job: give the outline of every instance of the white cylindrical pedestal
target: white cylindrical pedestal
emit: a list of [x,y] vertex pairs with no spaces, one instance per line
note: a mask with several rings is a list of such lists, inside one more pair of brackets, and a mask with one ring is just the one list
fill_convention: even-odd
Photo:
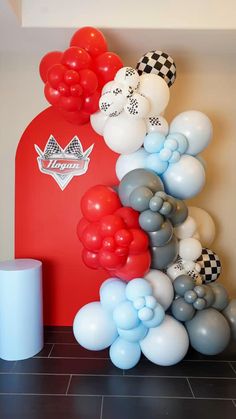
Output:
[[32,259],[17,259],[9,261],[0,262],[0,358],[7,360],[20,360],[32,357],[39,352],[43,347],[43,325],[42,302],[42,262]]

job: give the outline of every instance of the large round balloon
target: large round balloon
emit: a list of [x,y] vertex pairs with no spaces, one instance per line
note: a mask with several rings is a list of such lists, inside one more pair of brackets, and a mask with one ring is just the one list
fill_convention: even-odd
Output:
[[104,130],[106,122],[108,118],[105,114],[100,111],[97,111],[90,116],[90,119],[91,125],[95,132],[99,134],[99,135],[103,135]]
[[176,320],[172,316],[166,315],[164,320],[160,326],[153,328],[149,329],[149,331],[145,338],[140,342],[141,349],[144,355],[152,362],[158,365],[165,366],[173,365],[179,362],[183,359],[187,352],[189,344],[188,336],[186,330],[183,325]]
[[197,259],[197,263],[201,266],[200,276],[201,275],[203,283],[208,283],[216,281],[219,276],[220,276],[221,270],[221,263],[219,257],[216,253],[209,249],[203,247],[201,256]]
[[162,306],[166,311],[168,308],[171,304],[173,300],[174,296],[174,292],[172,283],[168,276],[164,273],[158,270],[151,269],[147,275],[145,277],[146,280],[150,283],[152,287],[152,291],[153,295],[156,299]]
[[230,338],[230,328],[227,321],[223,315],[218,311],[212,308],[209,308],[204,310],[198,311],[192,320],[186,322],[186,326],[189,336],[190,342],[193,348],[199,352],[206,355],[215,355],[223,351],[227,346],[229,342]]
[[212,308],[214,308],[217,310],[221,311],[225,309],[229,303],[229,298],[227,290],[222,286],[224,285],[215,282],[213,283],[211,283],[210,286],[213,292],[214,296],[214,302],[212,306]]
[[79,344],[85,348],[91,350],[102,350],[110,346],[114,342],[118,335],[117,329],[115,323],[112,318],[109,312],[105,310],[102,306],[100,302],[93,302],[86,305],[79,310],[75,317],[73,324],[73,332],[76,339]]
[[148,117],[156,116],[160,114],[164,111],[168,104],[170,95],[168,86],[164,80],[159,76],[155,74],[144,74],[140,76],[140,83],[139,87],[138,92],[144,96],[149,100],[150,108],[149,112]]
[[155,51],[150,51],[143,55],[139,60],[136,66],[139,75],[145,73],[150,74],[148,73],[156,74],[161,77],[165,80],[169,87],[173,84],[176,78],[176,66],[174,62],[173,58],[166,53],[162,51],[157,50]]
[[198,111],[192,110],[190,111],[182,112],[174,118],[170,125],[170,133],[181,133],[185,135],[188,141],[188,147],[186,153],[191,155],[195,155],[199,153],[208,145],[212,138],[213,129],[212,124],[210,120],[206,115]]
[[223,311],[222,313],[225,317],[227,320],[231,330],[231,335],[234,340],[236,340],[236,299],[232,299],[227,306]]
[[151,267],[154,269],[166,269],[169,265],[175,261],[178,255],[178,242],[175,236],[173,236],[171,240],[165,245],[164,246],[154,247],[150,248],[151,254]]
[[195,221],[196,223],[196,232],[203,247],[207,247],[211,245],[213,243],[215,236],[215,226],[214,222],[212,218],[208,212],[201,208],[196,207],[192,206],[188,206],[189,214]]
[[148,154],[142,146],[140,149],[133,153],[129,154],[123,154],[118,157],[116,164],[116,174],[119,180],[120,180],[129,172],[136,169],[142,168],[144,169],[146,164],[145,163],[146,158]]
[[99,221],[101,217],[112,214],[121,206],[118,196],[113,189],[103,185],[96,185],[90,188],[83,196],[81,200],[81,209],[83,214],[87,220],[92,221]]
[[107,280],[105,284],[104,282],[100,288],[100,300],[102,305],[106,310],[113,311],[117,305],[121,302],[126,300],[125,291],[126,287],[126,283],[120,280],[116,279],[115,279],[111,281]]
[[199,161],[195,158],[191,156],[187,155],[182,155],[180,159],[177,163],[170,164],[167,170],[163,173],[162,178],[165,187],[165,191],[171,195],[177,198],[182,199],[188,199],[193,197],[201,191],[204,186],[205,182],[205,171],[203,167]]

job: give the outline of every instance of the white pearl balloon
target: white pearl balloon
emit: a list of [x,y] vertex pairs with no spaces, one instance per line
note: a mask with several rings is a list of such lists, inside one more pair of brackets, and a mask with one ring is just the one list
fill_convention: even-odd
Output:
[[116,174],[119,180],[120,180],[129,172],[136,169],[141,168],[145,168],[146,166],[146,157],[150,154],[146,152],[144,148],[140,148],[140,149],[133,153],[120,155],[116,163]]
[[95,132],[99,134],[99,135],[103,135],[104,130],[106,122],[108,118],[109,117],[100,111],[97,111],[97,112],[91,115],[90,119],[91,125]]
[[140,77],[140,85],[138,89],[138,92],[144,95],[148,100],[149,98],[150,106],[149,117],[159,115],[167,106],[169,101],[170,95],[169,89],[167,84],[164,79],[159,76],[155,74],[142,74]]
[[160,326],[154,328],[150,328],[148,333],[144,339],[140,342],[140,346],[143,353],[147,358],[149,360],[155,364],[163,366],[168,366],[173,365],[179,362],[183,359],[187,352],[189,345],[189,340],[188,335],[184,326],[179,322],[172,317],[168,315],[166,315],[164,320]]
[[179,243],[179,255],[183,260],[188,261],[194,261],[198,259],[201,256],[202,252],[202,247],[201,243],[197,240],[193,238],[185,238],[187,239],[180,240]]
[[126,84],[131,87],[135,90],[137,87],[139,83],[139,75],[137,71],[131,67],[123,67],[116,73],[115,80],[123,84],[123,83]]
[[124,111],[121,114],[114,118],[109,118],[105,125],[104,134],[104,139],[106,143],[109,148],[117,153],[122,154],[127,154],[132,153],[136,151],[142,146],[145,134],[146,134],[146,125],[144,119],[138,119],[131,122],[129,118]]
[[174,232],[175,236],[179,239],[191,238],[195,234],[197,227],[197,225],[195,221],[192,217],[188,216],[185,221],[181,224],[174,228]]
[[163,271],[151,269],[145,277],[145,279],[149,282],[152,287],[153,291],[153,295],[156,299],[162,306],[166,311],[171,304],[173,300],[174,296],[174,292],[172,283],[168,276],[162,272]]
[[129,117],[136,119],[141,118],[145,118],[148,114],[150,108],[150,104],[148,99],[138,93],[133,94],[130,98],[128,98],[126,103],[124,107],[124,111],[126,112]]
[[186,151],[186,153],[191,155],[195,155],[199,153],[208,145],[212,138],[213,129],[212,124],[210,120],[204,113],[193,110],[183,112],[176,116],[173,120],[170,125],[170,133],[181,133],[185,135],[188,141],[189,145]]
[[169,126],[167,121],[163,116],[159,115],[157,116],[155,116],[146,118],[147,129],[147,133],[155,132],[159,132],[166,136],[168,134],[169,130]]
[[196,232],[202,245],[202,246],[207,248],[210,247],[213,242],[215,238],[216,231],[214,222],[212,218],[208,212],[201,208],[190,206],[188,208],[190,216],[195,220],[197,226],[197,230]]

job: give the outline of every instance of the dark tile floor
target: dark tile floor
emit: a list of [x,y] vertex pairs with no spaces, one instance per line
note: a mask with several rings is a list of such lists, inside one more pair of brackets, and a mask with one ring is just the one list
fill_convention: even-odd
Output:
[[36,357],[24,361],[12,362],[0,361],[0,419],[7,419],[167,419],[236,419],[236,343],[232,344],[225,352],[218,356],[212,357],[205,357],[191,350],[180,364],[169,367],[161,367],[150,363],[143,358],[136,367],[128,371],[119,370],[110,362],[107,351],[94,353],[81,348],[75,341],[71,328],[63,327],[57,328],[53,327],[45,329],[45,347]]

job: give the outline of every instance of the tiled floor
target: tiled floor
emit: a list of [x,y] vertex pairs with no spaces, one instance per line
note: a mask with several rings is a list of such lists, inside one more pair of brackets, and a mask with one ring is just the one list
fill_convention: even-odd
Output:
[[170,367],[161,367],[154,365],[143,359],[134,369],[127,371],[120,370],[113,366],[108,357],[108,351],[103,351],[96,353],[87,351],[80,347],[74,339],[71,328],[63,327],[59,328],[47,328],[45,332],[45,345],[43,351],[35,357],[26,361],[10,362],[0,360],[0,419],[7,419],[186,419],[236,419],[236,343],[232,344],[224,353],[216,357],[205,357],[191,350],[180,364]]

